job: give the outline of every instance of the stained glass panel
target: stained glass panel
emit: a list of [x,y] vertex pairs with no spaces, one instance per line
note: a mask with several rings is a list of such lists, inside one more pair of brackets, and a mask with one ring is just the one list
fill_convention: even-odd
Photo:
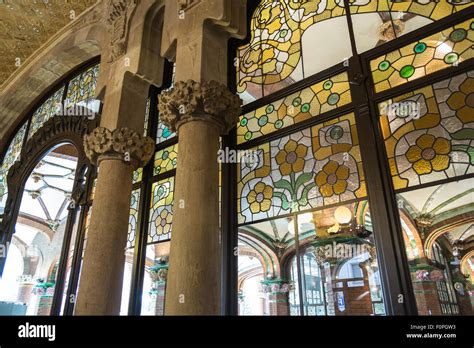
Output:
[[168,127],[166,126],[161,122],[158,123],[157,136],[156,143],[159,144],[176,136],[176,133],[170,131]]
[[383,91],[416,79],[451,66],[455,66],[459,63],[474,57],[474,51],[472,47],[474,43],[474,22],[469,20],[430,36],[420,41],[403,47],[380,57],[370,62],[373,80],[376,92]]
[[148,243],[158,242],[170,239],[172,230],[173,204],[174,182],[174,178],[172,177],[167,179],[154,183],[152,187],[152,195],[150,215],[148,239]]
[[242,161],[238,166],[239,179],[238,190],[239,223],[246,223],[252,221],[274,217],[296,211],[301,211],[361,198],[366,196],[365,183],[354,115],[348,114],[264,144],[250,150],[254,161]]
[[154,160],[154,175],[162,174],[166,172],[176,168],[177,162],[178,148],[178,144],[176,144],[156,152]]
[[429,1],[424,0],[418,1],[406,1],[402,2],[396,1],[391,1],[391,8],[392,12],[400,13],[398,12],[417,14],[431,19],[435,21],[443,18],[471,6],[470,1],[462,0]]
[[379,105],[380,121],[393,180],[394,187],[398,189],[420,185],[425,183],[458,176],[474,172],[474,72],[471,71],[386,101]]
[[280,100],[262,107],[254,111],[240,117],[240,121],[237,129],[237,142],[240,143],[266,135],[278,130],[350,103],[351,101],[350,87],[347,74],[345,72],[319,82],[309,87]]
[[[262,0],[255,12],[250,23],[251,31],[250,43],[239,48],[236,61],[238,86],[237,91],[246,102],[262,97],[335,64],[350,56],[350,44],[347,25],[344,15],[344,6],[342,1],[334,0],[301,1],[283,0],[279,1],[267,0]],[[329,54],[314,49],[314,47],[324,47],[323,41],[329,38],[342,44],[340,49]],[[336,19],[336,22],[331,22],[327,19]]]
[[451,4],[447,1],[403,1],[381,0],[376,1],[362,0],[351,1],[351,13],[358,53],[364,52],[389,41],[390,41],[466,8],[473,4],[467,4],[467,1],[458,1]]
[[6,203],[8,190],[7,185],[7,178],[8,172],[11,167],[18,158],[19,158],[21,151],[27,127],[27,123],[25,123],[19,130],[8,147],[4,157],[3,162],[0,168],[0,213],[2,213]]
[[140,195],[140,189],[132,191],[131,200],[129,220],[126,249],[133,248],[135,244],[138,220],[139,205]]
[[34,113],[32,117],[28,135],[28,138],[31,138],[38,129],[47,121],[56,114],[61,106],[63,93],[64,93],[64,86],[59,89],[42,104]]
[[139,168],[133,172],[133,184],[137,183],[142,181],[143,173],[143,168]]
[[69,83],[65,103],[65,107],[68,108],[74,105],[78,104],[80,105],[90,101],[95,98],[95,90],[97,83],[97,79],[99,72],[100,64],[98,64],[88,69],[72,79]]

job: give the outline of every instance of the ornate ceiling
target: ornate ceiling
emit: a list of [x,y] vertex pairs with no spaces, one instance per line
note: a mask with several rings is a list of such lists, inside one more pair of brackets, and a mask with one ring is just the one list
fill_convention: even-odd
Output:
[[12,75],[15,70],[43,44],[47,41],[62,28],[79,16],[85,10],[99,1],[97,0],[0,0],[0,86]]

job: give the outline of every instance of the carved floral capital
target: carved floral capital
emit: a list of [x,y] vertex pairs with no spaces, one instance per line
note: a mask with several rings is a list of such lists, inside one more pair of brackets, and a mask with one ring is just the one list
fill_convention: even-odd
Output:
[[103,127],[96,127],[91,133],[84,136],[84,147],[87,157],[94,163],[98,163],[105,159],[121,160],[130,163],[137,168],[145,165],[150,159],[154,152],[154,141],[148,137],[143,137],[134,131],[127,128],[122,128],[112,131]]
[[266,293],[278,294],[279,293],[288,293],[291,289],[291,285],[288,281],[284,280],[269,280],[261,282],[263,292]]
[[215,81],[206,81],[201,83],[191,80],[177,82],[172,89],[162,92],[159,96],[159,100],[158,107],[160,115],[160,120],[172,131],[176,131],[181,124],[194,120],[201,120],[215,122],[221,129],[221,133],[225,134],[237,124],[241,109],[242,102],[240,98],[228,90],[226,86]]

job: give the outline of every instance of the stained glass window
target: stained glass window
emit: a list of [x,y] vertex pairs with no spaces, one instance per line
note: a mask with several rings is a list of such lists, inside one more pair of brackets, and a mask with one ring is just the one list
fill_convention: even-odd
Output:
[[133,172],[133,184],[137,183],[142,181],[143,175],[143,168],[139,168]]
[[161,122],[159,122],[157,132],[157,136],[156,143],[159,144],[176,136],[176,133],[170,131],[168,127],[166,126]]
[[264,144],[249,150],[249,156],[255,160],[243,160],[238,166],[239,179],[238,190],[239,223],[245,223],[291,213],[366,197],[365,181],[363,171],[354,115],[348,114]]
[[62,102],[62,98],[64,93],[64,86],[59,89],[42,104],[34,113],[31,120],[28,137],[29,138],[47,121],[52,117],[58,112]]
[[140,189],[132,191],[130,209],[129,222],[126,248],[133,248],[135,244],[138,220],[139,205],[140,195]]
[[400,189],[443,179],[450,178],[474,172],[474,72],[471,71],[383,102],[379,106],[381,126],[393,180],[394,188]]
[[309,87],[280,100],[257,109],[245,115],[241,116],[237,130],[237,142],[240,143],[265,135],[294,124],[350,103],[351,101],[350,88],[347,73],[342,73],[319,82]]
[[154,183],[152,187],[152,195],[150,215],[148,239],[148,243],[158,242],[170,239],[172,230],[173,204],[174,183],[174,179],[173,177]]
[[177,163],[178,147],[178,143],[169,147],[163,149],[156,152],[154,160],[154,175],[162,174],[166,172],[176,168]]
[[69,82],[65,103],[65,107],[68,108],[76,104],[80,105],[90,101],[95,98],[95,91],[100,65],[98,64],[83,72],[74,78]]
[[0,168],[0,213],[2,213],[6,203],[7,195],[8,191],[7,186],[7,178],[8,172],[11,167],[18,158],[19,158],[21,151],[27,127],[27,123],[25,123],[19,130],[13,139],[8,148],[6,152],[4,157],[3,162]]
[[376,92],[383,91],[457,64],[474,57],[474,51],[472,47],[474,43],[474,22],[469,20],[430,36],[422,40],[411,44],[372,60],[370,64]]
[[439,20],[451,14],[455,13],[472,5],[468,1],[462,0],[431,1],[422,0],[420,1],[406,1],[402,2],[396,1],[391,1],[391,8],[392,12],[400,12],[418,14],[425,17],[429,18],[433,20]]
[[357,47],[358,52],[363,52],[404,35],[419,28],[457,12],[471,5],[461,1],[450,3],[447,1],[403,1],[381,0],[377,1],[361,0],[351,1],[351,13]]
[[[255,12],[250,24],[251,32],[250,44],[240,47],[237,56],[237,91],[246,102],[262,97],[331,66],[350,56],[350,43],[346,20],[344,16],[344,6],[342,1],[334,0],[320,1],[262,0]],[[332,54],[315,50],[314,47],[323,47],[329,38],[340,43],[340,49]],[[336,19],[332,23],[327,19]]]

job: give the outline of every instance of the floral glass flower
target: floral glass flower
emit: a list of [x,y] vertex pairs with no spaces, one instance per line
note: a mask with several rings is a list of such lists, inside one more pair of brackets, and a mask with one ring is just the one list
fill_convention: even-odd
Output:
[[415,145],[410,146],[406,154],[407,159],[411,163],[413,168],[418,175],[427,174],[431,173],[433,171],[441,171],[447,169],[450,161],[449,154],[451,150],[451,145],[448,139],[440,137],[437,138],[430,134],[423,134],[416,140]]
[[303,170],[308,149],[308,147],[302,144],[298,144],[295,140],[290,139],[285,145],[283,149],[280,150],[276,156],[276,161],[279,166],[280,173],[284,176],[293,173],[301,172]]
[[339,195],[345,192],[348,184],[347,181],[349,177],[350,171],[348,167],[335,161],[330,160],[316,176],[315,180],[316,184],[319,188],[321,195],[325,197],[329,197],[335,194]]
[[167,234],[171,231],[172,215],[167,209],[163,209],[158,216],[155,221],[155,224],[158,235]]
[[250,206],[250,211],[254,214],[270,210],[271,206],[271,202],[273,195],[273,188],[270,186],[262,182],[258,182],[255,186],[253,190],[251,190],[247,196],[247,201]]
[[465,123],[474,122],[474,78],[467,78],[459,87],[459,91],[454,92],[447,101],[448,106],[453,110],[455,110],[458,118]]

